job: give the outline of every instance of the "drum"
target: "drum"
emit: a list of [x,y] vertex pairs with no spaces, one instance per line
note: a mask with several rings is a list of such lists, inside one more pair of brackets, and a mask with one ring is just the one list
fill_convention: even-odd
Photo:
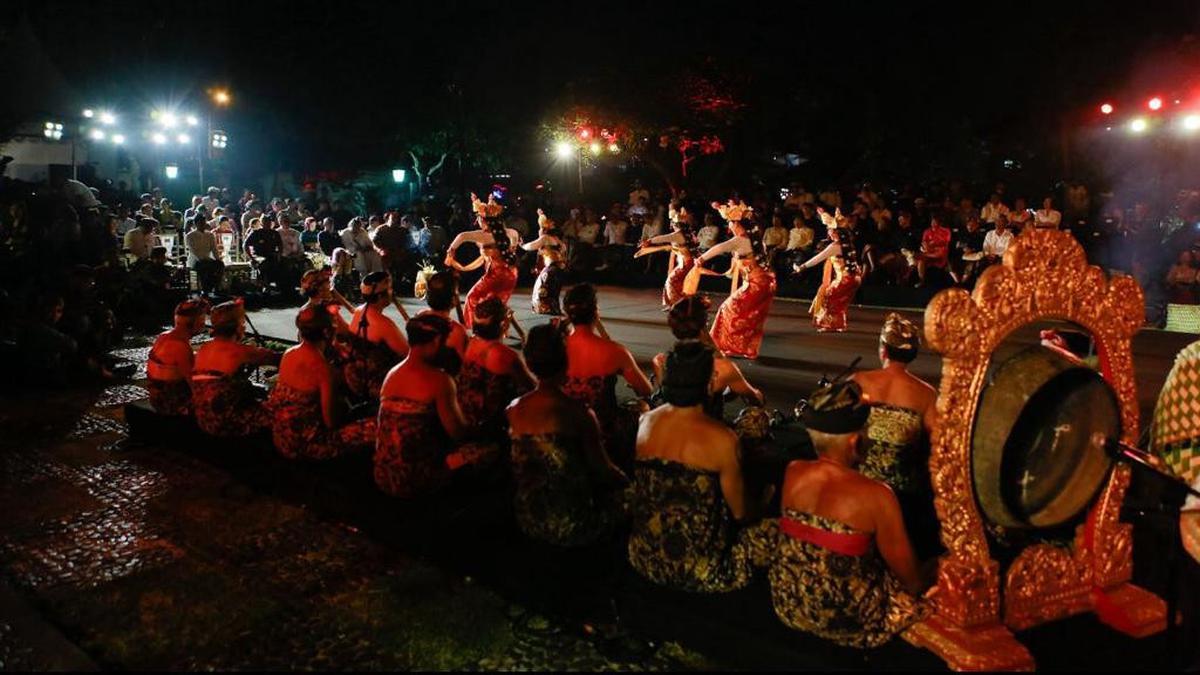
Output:
[[1103,438],[1121,436],[1121,424],[1118,400],[1108,383],[1093,368],[1037,345],[1020,352],[993,369],[981,395],[972,434],[972,470],[975,493],[982,513],[994,524],[1016,529],[1051,528],[1069,523],[1083,513],[1105,482],[1112,461],[1103,450]]

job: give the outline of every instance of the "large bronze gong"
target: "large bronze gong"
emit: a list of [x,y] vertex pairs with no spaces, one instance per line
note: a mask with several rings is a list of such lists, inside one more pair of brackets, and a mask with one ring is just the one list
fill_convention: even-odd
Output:
[[1120,411],[1116,396],[1104,379],[1094,370],[1045,347],[1033,346],[1014,355],[994,369],[981,395],[972,436],[972,469],[974,486],[980,508],[990,521],[1009,528],[1046,528],[1061,525],[1081,514],[1104,484],[1111,461],[1096,439],[1121,437]]

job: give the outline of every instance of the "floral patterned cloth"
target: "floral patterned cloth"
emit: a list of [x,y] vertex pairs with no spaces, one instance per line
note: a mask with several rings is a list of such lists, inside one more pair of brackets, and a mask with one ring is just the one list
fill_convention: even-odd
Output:
[[833,256],[826,261],[832,271],[832,279],[820,287],[810,309],[815,327],[824,332],[830,331],[839,332],[845,331],[847,326],[847,311],[861,283],[861,276],[848,270],[847,266],[841,256]]
[[548,315],[561,315],[560,297],[563,283],[564,271],[563,266],[557,262],[550,262],[544,266],[536,279],[532,290],[531,301],[531,306],[534,313]]
[[160,380],[148,378],[145,383],[149,393],[149,400],[155,411],[162,415],[175,416],[190,416],[192,412],[192,391],[187,379],[167,380]]
[[615,463],[624,468],[628,468],[633,456],[639,414],[617,404],[616,389],[617,374],[605,376],[577,377],[567,377],[562,387],[563,394],[587,406],[596,414],[601,427],[605,447]]
[[564,434],[512,436],[511,441],[512,470],[515,482],[514,507],[517,523],[524,534],[533,539],[560,546],[577,546],[590,544],[609,532],[617,519],[616,501],[611,496],[602,494],[592,483],[582,448],[582,442],[578,437]]
[[720,306],[711,331],[712,338],[717,347],[728,356],[740,356],[752,359],[757,357],[763,336],[765,323],[776,292],[776,276],[768,270],[758,268],[751,273],[745,285],[734,292]]
[[379,488],[389,495],[401,497],[415,497],[430,493],[446,484],[451,476],[445,460],[452,444],[442,426],[434,403],[396,397],[384,399],[381,404],[378,422],[378,430],[374,458],[374,479]]
[[193,406],[198,426],[205,432],[214,436],[228,438],[248,436],[271,427],[271,414],[260,398],[264,391],[243,378],[227,375],[218,371],[202,371],[193,374],[192,384]]
[[671,307],[678,301],[687,296],[684,290],[684,282],[688,274],[694,266],[693,260],[688,259],[686,263],[680,264],[668,273],[664,286],[662,296],[662,300],[664,307]]
[[517,267],[505,263],[502,259],[488,258],[485,274],[472,287],[467,293],[464,305],[464,323],[467,328],[471,329],[475,308],[482,302],[493,297],[498,297],[506,306],[516,286],[517,278]]
[[351,452],[370,448],[375,442],[378,421],[372,417],[352,422],[335,429],[327,429],[324,424],[319,390],[303,391],[281,382],[272,390],[268,404],[273,414],[272,435],[274,445],[281,454],[290,459],[329,459]]
[[486,438],[494,438],[498,435],[504,435],[507,424],[505,413],[507,406],[521,393],[513,377],[507,374],[500,375],[489,371],[480,361],[468,361],[463,363],[457,378],[459,403],[469,426],[479,427]]
[[[755,564],[769,567],[768,575],[774,609],[780,620],[790,628],[811,633],[840,645],[859,648],[872,648],[882,645],[907,628],[925,617],[928,609],[924,602],[908,594],[889,570],[873,544],[864,555],[849,555],[832,551],[800,538],[795,538],[782,531],[779,520],[773,519],[761,522],[749,531],[748,538]],[[785,509],[782,517],[819,530],[842,535],[860,534],[842,523],[811,514]]]
[[928,472],[923,463],[928,460],[922,453],[923,422],[920,414],[911,409],[883,404],[871,405],[870,413],[866,427],[866,446],[863,460],[858,469],[865,476],[886,483],[897,492],[916,492],[928,486],[928,480],[922,476]]
[[383,342],[375,343],[356,335],[343,337],[344,343],[347,347],[342,368],[342,374],[348,391],[352,397],[358,400],[378,401],[383,381],[391,368],[401,361],[400,356],[396,354]]
[[680,463],[654,459],[642,459],[635,463],[631,500],[632,529],[628,544],[628,560],[637,572],[652,582],[680,590],[711,593],[732,591],[747,586],[752,576],[750,543],[746,538],[747,531],[739,529],[724,499],[718,473],[696,469]]

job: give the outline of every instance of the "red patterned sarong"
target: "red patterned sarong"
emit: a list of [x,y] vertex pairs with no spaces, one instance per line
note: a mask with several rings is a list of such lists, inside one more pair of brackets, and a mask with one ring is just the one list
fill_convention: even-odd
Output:
[[687,275],[694,265],[693,261],[689,260],[688,262],[677,266],[668,273],[663,291],[663,303],[665,307],[670,307],[680,300],[687,296],[684,290],[684,282]]
[[498,297],[507,305],[517,283],[517,268],[494,258],[489,260],[484,276],[477,281],[467,294],[464,309],[464,323],[469,330],[472,325],[475,308],[482,302],[493,297]]
[[847,324],[847,311],[861,283],[861,277],[853,274],[844,274],[828,284],[822,286],[818,293],[818,301],[813,302],[817,307],[813,317],[813,324],[821,331],[835,331],[840,332],[846,330]]
[[750,275],[747,285],[740,288],[728,297],[719,308],[711,333],[712,338],[717,347],[728,356],[740,356],[753,359],[758,356],[766,321],[776,290],[776,279],[772,272],[759,269]]

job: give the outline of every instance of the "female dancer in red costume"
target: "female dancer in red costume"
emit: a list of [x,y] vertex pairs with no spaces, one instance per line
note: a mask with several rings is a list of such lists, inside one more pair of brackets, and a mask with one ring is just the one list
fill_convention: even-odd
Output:
[[635,257],[640,257],[654,252],[669,251],[670,261],[662,295],[663,310],[667,311],[679,300],[695,293],[696,288],[688,288],[684,281],[693,267],[697,246],[695,235],[687,221],[691,218],[684,207],[678,211],[672,210],[672,232],[652,237],[643,241]]
[[856,259],[851,230],[843,226],[844,220],[839,211],[835,216],[831,216],[822,209],[818,209],[820,216],[828,228],[830,243],[820,252],[802,264],[793,265],[796,273],[824,262],[823,282],[809,310],[813,317],[813,322],[819,332],[845,332],[847,325],[847,310],[862,281],[862,275]]
[[761,242],[761,228],[751,221],[752,209],[744,204],[731,202],[727,205],[713,204],[728,222],[734,237],[712,248],[699,258],[696,263],[702,274],[716,274],[703,268],[704,262],[711,257],[727,252],[733,254],[734,289],[728,298],[721,304],[711,330],[712,342],[728,357],[757,358],[761,344],[766,320],[776,291],[776,279],[767,261]]
[[[497,296],[506,306],[517,283],[516,252],[521,243],[519,233],[511,228],[505,228],[500,218],[504,206],[495,202],[493,196],[484,204],[472,193],[473,208],[477,215],[478,230],[460,233],[451,243],[444,260],[444,264],[461,272],[467,272],[486,265],[485,273],[467,293],[464,314],[464,322],[467,328],[471,327],[475,309],[482,301]],[[480,248],[480,255],[476,260],[466,265],[459,264],[454,256],[457,248],[465,243],[474,243]]]

